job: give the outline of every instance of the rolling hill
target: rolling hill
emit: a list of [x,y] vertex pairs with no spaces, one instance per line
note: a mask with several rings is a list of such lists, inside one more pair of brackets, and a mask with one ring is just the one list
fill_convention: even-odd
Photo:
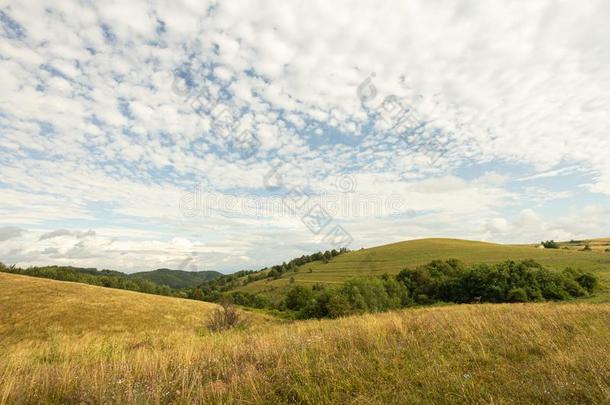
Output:
[[326,283],[335,284],[342,283],[351,278],[362,276],[379,276],[385,273],[395,274],[408,267],[414,267],[428,263],[434,260],[455,258],[467,264],[484,263],[498,263],[503,261],[533,259],[548,267],[562,270],[567,267],[571,267],[597,273],[605,284],[610,280],[610,253],[599,249],[590,252],[586,252],[570,249],[541,249],[533,245],[508,245],[453,239],[422,239],[402,242],[345,253],[335,257],[328,264],[320,261],[310,263],[297,267],[295,271],[285,273],[278,279],[264,279],[248,283],[235,290],[253,293],[260,293],[271,298],[284,294],[291,284],[291,278],[294,284],[312,285],[318,283]]
[[203,282],[209,280],[222,276],[222,273],[214,271],[203,271],[195,272],[179,270],[173,270],[164,268],[151,271],[134,273],[129,275],[129,277],[143,279],[150,281],[158,285],[166,285],[172,288],[178,289],[187,288],[192,288],[197,286]]
[[201,319],[214,308],[215,304],[88,285],[79,283],[58,281],[20,275],[0,273],[0,287],[2,291],[0,298],[0,345],[4,345],[7,341],[17,341],[46,339],[58,334],[75,336],[100,333],[104,335],[153,333],[158,330],[187,329],[201,323]]
[[606,403],[610,392],[610,304],[545,304],[461,305],[413,309],[332,320],[280,323],[249,312],[250,323],[243,328],[214,334],[201,327],[203,318],[214,308],[213,304],[10,274],[0,274],[0,404],[25,403],[168,403],[447,403]]

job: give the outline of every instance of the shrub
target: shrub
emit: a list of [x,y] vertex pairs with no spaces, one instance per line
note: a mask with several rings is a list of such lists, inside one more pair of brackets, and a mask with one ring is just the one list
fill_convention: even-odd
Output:
[[218,308],[214,309],[208,318],[206,326],[211,331],[218,332],[234,328],[243,324],[240,314],[234,306],[228,301],[223,301]]
[[314,292],[310,289],[303,286],[294,286],[288,293],[286,299],[286,307],[291,310],[300,311],[308,305],[310,301],[314,299]]
[[509,291],[508,295],[508,299],[512,302],[527,302],[528,300],[528,296],[526,290],[522,288],[514,288]]
[[592,249],[590,245],[591,244],[586,244],[584,248],[583,247],[582,251],[592,251]]
[[406,269],[400,272],[395,278],[406,287],[411,297],[416,297],[415,302],[422,304],[428,303],[430,298],[434,297],[438,299],[452,301],[455,295],[461,295],[459,289],[453,282],[459,273],[463,272],[465,268],[464,264],[454,259],[444,261],[436,260],[427,265],[419,267],[415,269]]
[[327,303],[328,317],[335,318],[349,315],[353,313],[353,309],[350,304],[349,300],[343,294],[337,293],[338,294],[331,295]]
[[525,289],[530,302],[537,302],[545,300],[542,294],[542,293],[538,287],[531,287]]
[[266,298],[260,295],[250,293],[246,292],[237,291],[230,294],[230,299],[234,304],[256,308],[264,308],[270,305]]
[[554,240],[550,240],[548,241],[544,241],[540,243],[546,248],[549,249],[557,249],[560,247],[558,243],[557,244]]
[[576,279],[576,281],[585,289],[590,293],[591,293],[598,287],[599,283],[597,278],[593,275],[589,273],[585,273],[581,275],[579,275]]

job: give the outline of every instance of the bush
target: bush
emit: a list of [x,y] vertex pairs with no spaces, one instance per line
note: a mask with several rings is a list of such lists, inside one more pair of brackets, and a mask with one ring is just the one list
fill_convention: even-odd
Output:
[[411,303],[409,293],[405,286],[392,277],[386,275],[382,277],[370,277],[351,279],[339,288],[327,288],[322,285],[314,285],[312,289],[301,286],[295,286],[288,293],[284,302],[286,308],[298,312],[298,318],[310,318],[337,317],[366,312],[377,312],[400,308]]
[[554,240],[551,240],[542,242],[541,243],[545,248],[550,249],[557,249],[560,247],[558,243],[557,244]]
[[288,293],[286,299],[286,307],[291,310],[299,311],[303,309],[315,298],[314,293],[312,290],[303,286],[294,286]]
[[409,296],[416,297],[415,301],[421,304],[425,304],[429,303],[431,297],[451,301],[456,295],[461,295],[459,289],[452,281],[455,280],[458,274],[463,272],[465,268],[464,264],[454,259],[444,261],[434,261],[427,265],[419,267],[415,269],[406,269],[400,272],[396,277],[397,281],[401,283],[407,288]]
[[590,293],[591,293],[595,290],[596,290],[599,284],[598,279],[593,275],[589,273],[584,273],[586,274],[579,275],[576,279],[576,280],[579,284],[580,285]]
[[214,332],[218,332],[234,328],[240,326],[243,322],[240,314],[234,306],[228,301],[223,301],[220,305],[220,307],[213,310],[209,316],[206,325],[209,330]]
[[269,304],[266,298],[260,295],[244,292],[237,291],[230,294],[230,299],[234,304],[256,308],[264,308],[270,305]]
[[347,281],[341,289],[341,293],[344,294],[348,302],[355,312],[376,312],[394,307],[398,307],[399,303],[392,299],[388,294],[381,279],[371,278],[360,278]]
[[591,244],[586,244],[584,248],[583,247],[582,251],[592,251],[592,249],[590,245]]
[[328,317],[335,318],[349,315],[353,313],[353,309],[350,304],[349,299],[342,294],[338,293],[330,296],[327,306]]
[[514,288],[509,291],[508,295],[508,299],[512,302],[527,302],[528,300],[528,296],[526,290],[522,288]]

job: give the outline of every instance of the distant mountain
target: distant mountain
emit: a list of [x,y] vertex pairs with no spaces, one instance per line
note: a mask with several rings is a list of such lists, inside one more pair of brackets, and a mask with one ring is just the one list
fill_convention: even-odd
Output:
[[195,287],[201,284],[202,282],[214,279],[223,275],[224,274],[214,271],[203,271],[195,272],[163,268],[152,271],[134,273],[129,275],[129,277],[143,279],[150,281],[158,285],[166,285],[172,288],[178,289]]

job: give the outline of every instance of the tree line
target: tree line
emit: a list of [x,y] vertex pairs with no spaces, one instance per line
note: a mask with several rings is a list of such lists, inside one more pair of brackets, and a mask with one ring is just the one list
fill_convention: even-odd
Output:
[[[323,252],[320,251],[310,255],[304,255],[281,264],[263,268],[257,271],[239,271],[235,273],[218,277],[204,282],[194,289],[190,290],[188,294],[189,298],[214,302],[218,302],[230,291],[238,287],[246,285],[255,281],[266,279],[278,279],[284,274],[291,272],[299,272],[299,266],[316,261],[322,261],[327,263],[333,258],[349,251],[346,247],[339,250],[334,249]],[[236,292],[231,294],[232,299],[239,305],[249,306],[257,308],[261,308],[268,305],[267,301],[262,297],[240,292]]]
[[438,260],[414,269],[405,269],[395,276],[386,275],[379,277],[356,278],[348,281],[339,287],[327,287],[323,285],[316,285],[311,288],[300,286],[293,287],[277,309],[290,311],[297,319],[313,318],[336,317],[369,312],[378,312],[418,305],[427,305],[435,303],[505,303],[553,301],[565,300],[591,295],[599,283],[596,276],[569,268],[559,272],[549,270],[533,260],[527,260],[520,262],[508,261],[497,264],[480,264],[468,266],[457,260]]

